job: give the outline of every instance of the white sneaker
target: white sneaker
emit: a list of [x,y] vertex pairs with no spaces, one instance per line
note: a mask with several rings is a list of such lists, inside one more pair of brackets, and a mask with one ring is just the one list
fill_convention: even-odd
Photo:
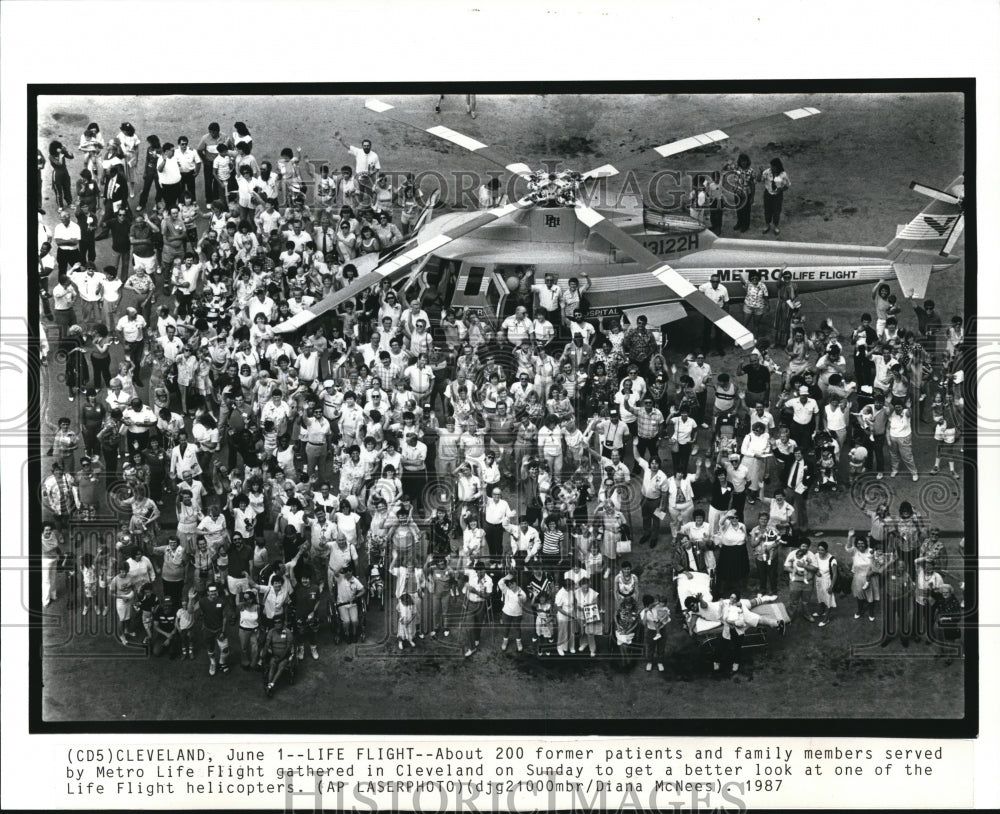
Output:
[[890,474],[890,478],[895,478],[898,473],[897,470],[893,470]]
[[216,665],[214,662],[210,662],[209,669],[209,675],[213,677],[216,673]]
[[311,652],[312,657],[314,660],[318,660],[319,658],[318,648],[315,646],[311,646],[310,650]]
[[919,480],[919,476],[917,474],[913,474],[912,476],[912,480],[915,482],[917,482]]
[[860,613],[856,613],[853,618],[856,620],[861,618],[861,614]]
[[82,616],[86,616],[88,614],[88,610],[90,609],[85,604],[82,610]]
[[647,663],[645,668],[647,672],[651,672],[653,668],[653,664],[651,663]]
[[662,663],[658,663],[657,667],[659,672],[663,672],[665,671],[665,667]]
[[399,640],[398,643],[398,649],[401,650],[403,649],[403,644],[402,640]]

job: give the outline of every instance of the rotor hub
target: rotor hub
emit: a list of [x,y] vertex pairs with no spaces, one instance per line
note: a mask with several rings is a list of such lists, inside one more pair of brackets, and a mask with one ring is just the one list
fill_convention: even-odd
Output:
[[565,170],[552,173],[541,171],[534,171],[527,180],[528,196],[531,201],[541,206],[574,206],[578,198],[578,194],[582,181],[582,176],[579,172],[571,170]]

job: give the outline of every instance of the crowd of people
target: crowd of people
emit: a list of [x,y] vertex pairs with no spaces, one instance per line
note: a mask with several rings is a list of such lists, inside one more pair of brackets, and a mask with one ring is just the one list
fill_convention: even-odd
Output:
[[[911,442],[916,422],[931,422],[938,445],[933,471],[944,465],[956,479],[962,319],[945,326],[928,299],[909,321],[884,281],[874,287],[872,311],[840,330],[827,318],[808,330],[791,274],[771,290],[753,273],[733,294],[715,276],[702,290],[724,308],[734,295],[759,344],[729,372],[721,370],[728,341],[707,321],[702,351],[675,354],[644,317],[587,320],[588,281],[522,273],[499,323],[380,284],[292,334],[274,328],[357,278],[357,258],[394,247],[410,233],[426,200],[411,181],[394,190],[369,139],[354,147],[337,134],[351,161],[333,174],[327,163],[312,170],[299,149],[279,148],[277,161],[262,160],[247,125],[237,121],[229,137],[213,122],[201,138],[146,136],[146,150],[128,121],[109,139],[92,123],[79,140],[86,159],[73,189],[68,148],[56,141],[39,158],[39,207],[47,159],[60,223],[39,226],[43,360],[63,374],[70,410],[54,422],[44,483],[43,594],[57,602],[60,583],[81,613],[107,614],[113,599],[119,640],[178,658],[207,649],[210,675],[229,670],[231,648],[245,669],[266,668],[268,691],[308,653],[317,660],[320,624],[330,620],[339,642],[364,636],[367,609],[384,606],[399,650],[454,640],[469,659],[481,648],[484,628],[500,629],[500,649],[591,656],[642,627],[647,669],[663,669],[662,632],[672,616],[667,592],[640,591],[635,559],[656,557],[662,541],[675,574],[703,571],[734,609],[748,592],[774,596],[788,584],[792,615],[825,626],[836,603],[838,576],[850,578],[858,619],[872,618],[883,595],[896,615],[905,580],[925,636],[934,599],[955,616],[939,534],[913,513],[874,513],[870,534],[851,536],[845,563],[810,541],[809,498],[820,490],[838,491],[866,473],[919,476]],[[772,197],[788,184],[778,159],[765,180]],[[106,540],[86,534],[109,519],[123,521]],[[781,200],[766,205],[766,223],[777,232]]]

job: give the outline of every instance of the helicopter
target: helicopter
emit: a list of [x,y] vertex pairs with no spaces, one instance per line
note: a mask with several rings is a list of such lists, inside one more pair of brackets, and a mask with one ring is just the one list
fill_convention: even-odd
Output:
[[[533,269],[536,281],[551,273],[557,280],[587,275],[589,281],[587,318],[622,317],[630,323],[643,314],[651,326],[663,326],[698,312],[745,350],[757,343],[751,331],[698,289],[714,275],[723,283],[739,283],[755,271],[772,295],[780,279],[792,279],[799,294],[873,283],[896,276],[906,297],[923,298],[931,274],[951,268],[961,258],[951,254],[964,229],[964,179],[960,175],[943,190],[913,181],[909,187],[932,200],[884,246],[760,240],[718,237],[696,217],[656,210],[644,204],[638,212],[624,212],[589,206],[593,180],[613,177],[622,171],[610,163],[583,173],[568,169],[557,172],[541,171],[508,159],[485,143],[443,125],[428,127],[379,99],[367,99],[365,108],[465,149],[521,178],[528,191],[516,200],[478,212],[453,212],[432,220],[433,200],[423,211],[412,236],[388,254],[362,257],[356,280],[275,327],[277,333],[293,332],[374,286],[385,283],[405,289],[407,299],[432,300],[497,321],[511,312],[509,298],[523,268]],[[726,131],[714,130],[661,145],[653,150],[664,158],[731,137]],[[794,121],[821,113],[812,107],[788,111],[759,121],[782,117]]]

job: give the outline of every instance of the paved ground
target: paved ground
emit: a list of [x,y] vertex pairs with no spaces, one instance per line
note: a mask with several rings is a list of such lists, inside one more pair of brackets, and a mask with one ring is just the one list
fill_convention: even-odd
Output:
[[[874,626],[853,621],[846,607],[828,628],[792,629],[731,688],[706,702],[704,678],[679,628],[670,635],[671,664],[662,693],[649,690],[663,676],[625,673],[613,663],[553,664],[498,653],[498,640],[490,634],[470,665],[442,643],[396,658],[387,645],[370,644],[356,653],[333,647],[328,630],[321,635],[321,662],[305,664],[296,687],[265,701],[258,677],[240,672],[208,680],[204,655],[196,662],[149,664],[136,653],[132,658],[104,631],[56,616],[46,632],[45,716],[52,720],[259,718],[267,710],[281,717],[379,718],[432,717],[827,717],[954,717],[962,714],[962,662],[946,666],[893,646],[877,654],[884,658],[846,660],[848,645],[871,641]],[[742,148],[762,163],[780,154],[793,181],[782,230],[787,239],[883,244],[922,207],[924,200],[907,189],[912,178],[940,187],[963,170],[961,98],[941,95],[794,96],[550,97],[479,97],[479,119],[469,120],[459,97],[449,97],[439,121],[508,150],[516,159],[564,158],[579,169],[632,158],[655,144],[802,105],[819,106],[824,115],[789,126],[766,128],[731,145],[668,164],[651,157],[651,168],[712,169]],[[208,121],[245,121],[253,131],[258,158],[275,158],[280,147],[302,145],[308,155],[339,165],[349,158],[334,137],[336,130],[352,141],[371,136],[386,168],[486,171],[492,166],[432,139],[373,118],[358,97],[324,98],[70,97],[41,100],[39,147],[55,137],[74,146],[85,123],[97,120],[109,136],[120,121],[131,120],[142,137],[151,131],[171,139],[184,132],[196,142]],[[924,476],[919,484],[891,482],[893,501],[909,499],[950,533],[962,533],[962,495],[949,478]],[[835,553],[842,549],[842,529],[863,525],[862,505],[873,497],[870,481],[852,495],[822,496],[809,503],[813,526],[827,529]],[[827,316],[847,328],[870,303],[868,291],[860,287],[804,297],[807,325]],[[932,279],[929,291],[945,318],[962,311],[964,263]],[[644,590],[666,591],[667,546],[633,554]],[[44,423],[71,411],[55,364],[42,376]],[[386,99],[423,112],[433,124],[433,97]],[[932,443],[917,439],[917,462],[923,473],[932,465]],[[370,630],[376,643],[386,624],[374,614]],[[683,325],[670,333],[675,347],[684,348]],[[56,204],[45,201],[51,223]],[[99,243],[98,264],[109,248]],[[66,610],[61,602],[50,609],[60,615]]]

